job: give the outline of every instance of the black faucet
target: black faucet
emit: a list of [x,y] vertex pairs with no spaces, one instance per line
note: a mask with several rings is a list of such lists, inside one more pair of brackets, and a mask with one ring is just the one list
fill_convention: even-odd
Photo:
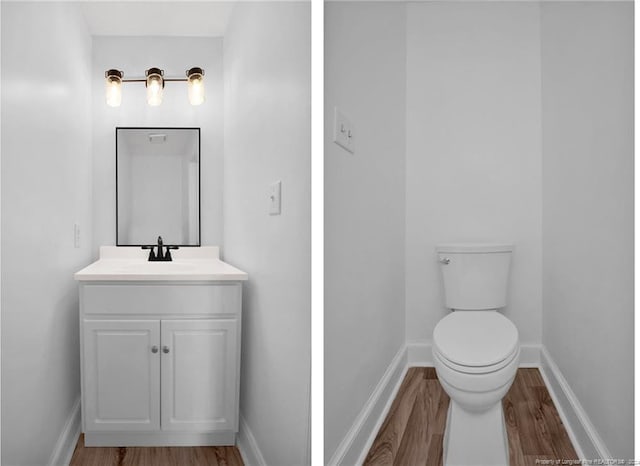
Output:
[[[171,250],[179,249],[179,247],[170,245],[164,246],[163,241],[160,235],[157,240],[157,245],[146,245],[142,246],[142,249],[149,249],[150,251],[148,258],[148,261],[172,261],[172,257],[170,251]],[[154,251],[154,247],[157,247],[157,255]],[[163,249],[163,245],[166,250],[166,253]]]

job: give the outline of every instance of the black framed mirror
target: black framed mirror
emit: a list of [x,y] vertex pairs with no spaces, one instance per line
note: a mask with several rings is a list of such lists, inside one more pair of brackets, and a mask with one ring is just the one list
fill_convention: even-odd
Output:
[[200,127],[116,127],[116,246],[138,246],[155,244],[158,236],[162,236],[164,244],[182,246],[200,246],[201,237],[200,222]]

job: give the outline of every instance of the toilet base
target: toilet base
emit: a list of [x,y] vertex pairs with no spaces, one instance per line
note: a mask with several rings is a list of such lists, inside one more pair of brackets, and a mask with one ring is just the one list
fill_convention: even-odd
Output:
[[500,401],[488,410],[481,412],[473,412],[465,410],[451,398],[448,411],[443,441],[443,466],[509,466],[509,459],[508,442],[502,406]]

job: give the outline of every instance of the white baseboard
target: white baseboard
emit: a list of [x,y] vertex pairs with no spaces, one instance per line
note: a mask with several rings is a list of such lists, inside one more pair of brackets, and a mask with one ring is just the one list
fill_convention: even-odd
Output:
[[268,466],[259,448],[255,438],[244,417],[240,413],[239,420],[239,432],[237,438],[237,446],[242,457],[243,461],[246,466]]
[[403,345],[390,363],[384,374],[360,412],[349,431],[327,463],[330,466],[352,466],[358,464],[362,464],[371,445],[396,395],[407,369],[407,346]]
[[612,459],[611,455],[562,373],[544,346],[542,346],[540,367],[543,378],[562,421],[579,458],[584,459]]
[[409,367],[429,367],[434,366],[432,354],[432,344],[430,340],[413,340],[407,342],[408,364]]
[[68,466],[73,455],[81,430],[81,418],[80,397],[78,397],[72,408],[62,431],[47,464],[50,466]]
[[519,367],[528,368],[539,368],[541,359],[541,345],[537,344],[522,344],[520,347],[520,358]]

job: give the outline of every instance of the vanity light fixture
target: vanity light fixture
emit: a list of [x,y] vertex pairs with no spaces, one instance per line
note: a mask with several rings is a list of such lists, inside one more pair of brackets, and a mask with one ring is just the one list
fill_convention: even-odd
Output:
[[115,69],[110,69],[105,72],[106,85],[106,99],[107,105],[114,107],[120,106],[122,98],[122,83],[129,82],[144,82],[147,93],[147,101],[150,106],[157,106],[162,103],[163,93],[165,82],[178,81],[187,82],[189,102],[193,105],[201,105],[204,101],[204,81],[203,83],[204,70],[198,67],[194,67],[186,71],[186,78],[164,78],[164,70],[154,67],[145,70],[145,78],[136,79],[123,79],[124,75],[122,71]]

